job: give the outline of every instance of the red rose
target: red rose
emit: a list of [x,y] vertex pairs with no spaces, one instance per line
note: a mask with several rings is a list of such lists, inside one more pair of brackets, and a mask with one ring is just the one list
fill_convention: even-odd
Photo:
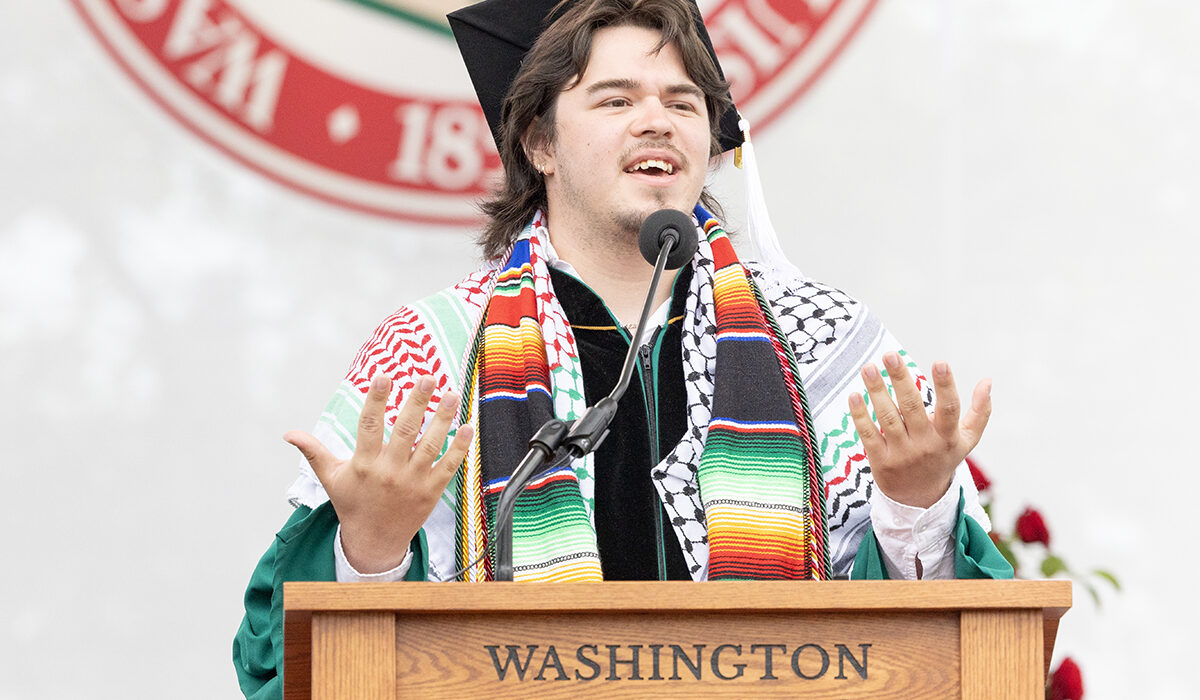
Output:
[[1016,532],[1020,540],[1025,543],[1040,543],[1048,547],[1050,543],[1050,536],[1043,517],[1037,510],[1027,507],[1020,515],[1016,522]]
[[967,464],[977,490],[982,493],[992,486],[988,478],[978,466],[974,459],[968,456],[966,459]]
[[1070,657],[1063,659],[1057,669],[1051,673],[1047,695],[1048,700],[1081,700],[1084,695],[1083,683],[1079,667]]

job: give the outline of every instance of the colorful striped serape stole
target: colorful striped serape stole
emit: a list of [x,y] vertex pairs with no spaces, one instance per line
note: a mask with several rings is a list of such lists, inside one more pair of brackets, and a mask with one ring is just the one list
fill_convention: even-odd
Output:
[[[828,579],[823,481],[810,417],[791,347],[746,269],[740,264],[724,232],[705,210],[695,208],[708,242],[702,241],[695,263],[697,274],[712,274],[713,305],[702,304],[696,293],[689,294],[687,314],[703,314],[711,321],[694,327],[717,329],[711,418],[695,472],[708,533],[708,579]],[[559,410],[567,420],[582,410],[582,391],[558,397],[547,358],[556,357],[556,371],[577,378],[578,362],[569,328],[549,285],[549,274],[535,230],[545,231],[539,217],[519,237],[506,264],[500,270],[466,365],[462,422],[476,422],[476,437],[457,479],[456,558],[460,569],[491,550],[497,496],[526,452],[530,436],[554,414],[555,398],[570,398]],[[573,465],[557,464],[539,474],[516,503],[514,518],[514,576],[517,580],[586,581],[602,579],[596,537]],[[466,581],[492,579],[489,557],[459,577]]]
[[[539,300],[535,290],[535,254],[528,228],[500,271],[478,335],[467,375],[472,378],[463,409],[478,405],[478,428],[475,441],[460,473],[460,505],[456,540],[459,568],[464,567],[484,551],[492,552],[491,539],[495,531],[495,513],[500,493],[528,448],[528,441],[535,431],[555,414],[546,347],[539,319]],[[559,464],[537,475],[515,503],[513,541],[514,575],[515,580],[560,581],[602,580],[595,533],[586,511],[577,478],[570,464]],[[462,577],[473,581],[492,578],[491,564],[481,564]]]
[[813,439],[812,424],[789,343],[778,327],[769,308],[717,221],[699,206],[695,211],[712,248],[714,267],[714,297],[717,343],[712,418],[697,472],[709,538],[709,579],[828,579],[823,479]]

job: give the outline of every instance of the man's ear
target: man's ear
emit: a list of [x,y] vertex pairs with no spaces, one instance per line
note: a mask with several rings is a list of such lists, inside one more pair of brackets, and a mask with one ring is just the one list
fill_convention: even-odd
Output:
[[535,119],[527,128],[521,140],[522,147],[527,158],[536,170],[545,175],[553,174],[556,164],[554,157],[552,138],[546,132],[545,124],[540,117]]

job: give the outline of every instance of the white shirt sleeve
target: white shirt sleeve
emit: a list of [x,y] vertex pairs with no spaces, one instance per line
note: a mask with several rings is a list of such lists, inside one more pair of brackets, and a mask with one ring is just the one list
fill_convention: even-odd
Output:
[[[871,498],[871,523],[889,577],[893,579],[954,579],[954,535],[959,497],[959,485],[957,477],[943,496],[929,508],[921,508],[904,505],[889,498],[877,487]],[[917,565],[919,558],[921,569],[919,576]]]
[[334,548],[336,580],[341,583],[348,582],[377,582],[384,583],[402,581],[407,574],[412,562],[413,554],[410,548],[407,548],[403,560],[394,568],[384,572],[372,574],[361,574],[351,566],[345,555],[342,543],[340,524],[335,535]]

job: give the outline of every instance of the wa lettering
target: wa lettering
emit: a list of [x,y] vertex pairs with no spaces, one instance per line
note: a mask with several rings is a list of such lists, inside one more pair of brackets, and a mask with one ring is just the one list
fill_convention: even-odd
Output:
[[[162,55],[177,70],[184,81],[204,97],[259,133],[269,132],[273,125],[280,92],[288,64],[287,54],[275,48],[262,49],[263,39],[228,10],[213,14],[213,0],[181,0],[176,10],[162,48]],[[126,16],[135,21],[150,21],[162,15],[167,4],[154,0],[126,0],[119,5]]]

